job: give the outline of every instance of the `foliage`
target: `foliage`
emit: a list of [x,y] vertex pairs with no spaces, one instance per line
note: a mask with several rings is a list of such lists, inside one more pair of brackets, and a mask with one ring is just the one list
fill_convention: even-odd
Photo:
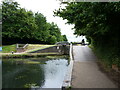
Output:
[[11,53],[12,51],[16,52],[16,45],[14,44],[15,45],[10,45],[2,46],[2,52],[5,53]]
[[20,43],[46,43],[53,44],[58,41],[63,41],[62,36],[60,30],[57,25],[53,23],[49,23],[46,21],[46,17],[42,14],[37,12],[38,13],[33,13],[32,11],[28,11],[25,9],[20,7],[18,3],[11,0],[7,0],[7,1],[4,0],[2,3],[2,15],[3,27],[2,25],[3,30],[2,32],[3,44],[7,44]]
[[53,44],[57,43],[56,42],[56,37],[55,36],[51,36],[49,41]]
[[2,19],[2,8],[0,4],[0,22]]
[[[94,46],[95,50],[99,53],[101,57],[105,56],[109,60],[107,61],[112,63],[109,65],[113,64],[113,60],[116,60],[115,63],[116,61],[119,65],[117,66],[120,66],[120,63],[118,61],[118,59],[115,59],[115,58],[120,56],[120,39],[119,35],[120,25],[119,23],[120,19],[120,2],[104,2],[106,3],[98,2],[88,2],[90,3],[82,2],[70,2],[72,3],[67,3],[67,5],[65,9],[60,8],[59,10],[54,11],[55,15],[58,16],[63,17],[61,18],[66,19],[69,21],[66,23],[70,24],[74,24],[75,25],[74,27],[75,31],[74,34],[79,35],[86,35],[86,36],[90,42]],[[104,54],[101,52],[105,52]],[[120,62],[120,58],[119,60]],[[108,54],[110,55],[107,55]],[[107,57],[108,56],[110,57]]]
[[66,35],[62,35],[63,37],[63,41],[68,41]]
[[0,47],[2,44],[2,40],[1,39],[2,35],[1,31],[2,33],[2,7],[0,3]]

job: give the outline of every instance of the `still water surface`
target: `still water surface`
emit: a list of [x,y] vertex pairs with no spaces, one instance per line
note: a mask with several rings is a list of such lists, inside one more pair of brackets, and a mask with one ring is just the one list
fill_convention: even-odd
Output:
[[5,88],[36,88],[61,88],[64,77],[68,66],[68,57],[57,57],[55,58],[37,58],[21,59],[4,59],[2,63],[2,78],[3,76],[2,83],[2,87]]

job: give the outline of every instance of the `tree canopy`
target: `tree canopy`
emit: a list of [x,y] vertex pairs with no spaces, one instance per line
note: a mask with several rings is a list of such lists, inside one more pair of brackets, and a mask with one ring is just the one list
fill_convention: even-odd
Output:
[[63,37],[63,41],[68,41],[66,35],[62,35]]
[[66,3],[67,5],[65,9],[60,8],[59,10],[55,10],[54,13],[55,15],[64,18],[62,19],[66,19],[69,21],[66,23],[70,24],[74,24],[75,25],[74,27],[75,31],[74,34],[79,35],[86,35],[86,37],[90,40],[88,41],[92,41],[92,45],[96,48],[99,48],[103,53],[103,51],[108,52],[111,54],[109,59],[114,57],[119,56],[120,48],[120,38],[119,34],[120,26],[119,20],[120,22],[120,2],[86,2],[73,2],[69,3]]
[[42,14],[38,12],[36,13],[31,12],[33,11],[29,11],[25,9],[20,7],[18,3],[10,0],[6,1],[3,1],[2,4],[2,30],[3,28],[2,33],[3,44],[7,44],[20,43],[44,43],[53,44],[59,41],[63,41],[63,38],[60,31],[59,27],[55,24],[53,23],[49,23],[46,21],[46,17]]

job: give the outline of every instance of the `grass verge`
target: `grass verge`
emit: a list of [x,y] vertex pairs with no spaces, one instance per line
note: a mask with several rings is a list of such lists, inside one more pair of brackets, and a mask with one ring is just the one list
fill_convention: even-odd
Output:
[[101,72],[105,73],[110,79],[112,81],[116,84],[116,87],[117,85],[119,89],[120,87],[120,80],[119,75],[120,77],[120,72],[117,72],[111,68],[107,68],[105,64],[103,62],[99,61],[97,63]]
[[41,44],[29,44],[26,50],[30,50],[39,48],[46,45]]
[[28,53],[33,52],[39,50],[45,49],[46,48],[56,46],[54,45],[45,45],[41,46],[41,47],[30,50],[27,51]]
[[[120,73],[120,69],[119,71],[120,67],[120,57],[116,55],[118,54],[116,52],[113,48],[108,47],[104,48],[106,47],[99,48],[95,48],[92,46],[88,46],[91,48],[98,58],[98,63],[97,61],[100,71],[101,71],[107,75],[120,89],[120,77],[119,79]],[[116,66],[117,64],[117,70],[111,66],[115,64]]]
[[12,51],[16,52],[16,44],[12,44],[14,45],[10,45],[2,46],[2,53],[11,53]]
[[115,64],[115,66],[116,64],[119,69],[120,67],[120,56],[117,54],[119,54],[116,50],[115,48],[109,47],[98,47],[96,48],[92,46],[89,46],[93,51],[98,58],[99,60],[100,61],[106,65],[106,67],[111,68],[113,67],[111,66]]

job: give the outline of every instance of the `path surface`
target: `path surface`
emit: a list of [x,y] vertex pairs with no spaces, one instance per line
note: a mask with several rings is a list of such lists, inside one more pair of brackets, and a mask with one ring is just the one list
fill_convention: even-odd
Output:
[[105,74],[100,71],[98,66],[97,65],[96,61],[97,59],[90,48],[87,46],[73,46],[74,62],[73,70],[72,79],[72,87],[75,88],[117,88],[117,87]]

